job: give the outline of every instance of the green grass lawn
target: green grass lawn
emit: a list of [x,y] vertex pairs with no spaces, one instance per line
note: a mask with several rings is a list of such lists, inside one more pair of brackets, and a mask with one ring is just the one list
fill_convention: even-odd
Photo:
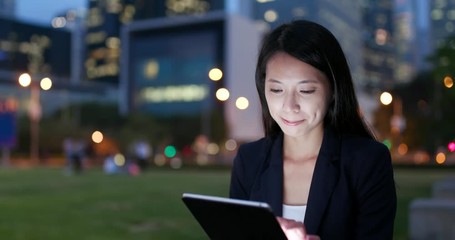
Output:
[[[90,170],[78,176],[66,176],[62,169],[37,168],[33,169],[0,169],[0,239],[24,239],[28,240],[39,239],[97,239],[207,239],[199,226],[180,200],[182,192],[192,192],[222,196],[227,196],[229,181],[229,171],[219,169],[153,170],[136,177],[121,175],[111,176],[103,174],[100,170]],[[432,183],[449,175],[454,171],[427,169],[396,169],[396,178],[399,201],[396,222],[395,239],[407,239],[407,227],[408,205],[414,198],[430,196]]]

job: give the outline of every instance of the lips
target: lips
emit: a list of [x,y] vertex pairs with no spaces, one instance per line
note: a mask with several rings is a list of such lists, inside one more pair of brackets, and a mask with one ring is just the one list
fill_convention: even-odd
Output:
[[296,126],[304,122],[304,120],[293,121],[287,120],[282,118],[283,123],[289,126]]

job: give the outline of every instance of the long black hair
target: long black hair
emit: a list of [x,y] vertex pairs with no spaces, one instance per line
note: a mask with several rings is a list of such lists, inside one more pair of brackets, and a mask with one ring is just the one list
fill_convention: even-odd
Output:
[[359,107],[355,92],[349,67],[345,56],[340,45],[331,32],[324,27],[316,23],[305,20],[297,20],[278,27],[269,33],[264,37],[258,58],[255,77],[257,91],[259,95],[262,107],[262,117],[266,136],[276,137],[281,131],[278,125],[273,119],[270,114],[265,96],[265,81],[267,64],[270,58],[277,52],[284,52],[314,67],[325,74],[329,80],[333,95],[333,99],[324,120],[324,126],[330,126],[336,131],[341,134],[345,133],[368,137],[374,139],[374,135],[367,126],[359,111]]

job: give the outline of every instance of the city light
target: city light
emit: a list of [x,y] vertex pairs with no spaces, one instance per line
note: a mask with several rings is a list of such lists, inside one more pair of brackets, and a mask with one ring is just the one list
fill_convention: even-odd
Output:
[[278,13],[276,11],[272,10],[267,10],[264,14],[264,19],[268,22],[275,22],[278,18]]
[[241,110],[244,110],[248,108],[249,104],[249,102],[247,98],[243,97],[239,97],[238,99],[237,97],[236,103],[236,107]]
[[454,143],[453,141],[448,144],[448,149],[450,152],[454,152],[455,150],[455,141]]
[[219,148],[218,144],[214,143],[209,143],[207,146],[207,153],[211,155],[215,155],[219,153]]
[[443,164],[446,160],[446,155],[444,153],[440,152],[436,155],[436,163],[441,164]]
[[105,43],[107,47],[112,49],[116,49],[120,48],[120,39],[117,37],[108,37],[107,39],[106,37]]
[[63,17],[56,17],[52,19],[51,24],[53,28],[61,28],[65,27],[66,23],[66,19]]
[[226,150],[231,151],[232,151],[236,150],[237,146],[237,142],[235,141],[236,140],[230,139],[226,141],[225,146]]
[[452,88],[454,84],[453,79],[452,77],[448,76],[447,75],[444,79],[444,86],[447,88]]
[[393,99],[392,95],[388,92],[383,92],[380,96],[380,101],[383,105],[387,105],[392,104],[390,103],[394,100]]
[[221,101],[225,101],[229,98],[230,94],[228,90],[225,88],[221,88],[216,91],[216,98]]
[[29,74],[25,73],[24,73],[20,75],[18,80],[20,85],[23,87],[28,87],[31,83],[31,76]]
[[117,153],[114,157],[114,161],[115,165],[120,166],[124,166],[126,162],[125,157],[123,155],[118,153],[118,155]]
[[164,150],[164,155],[169,158],[171,158],[175,157],[175,156],[177,152],[175,147],[171,145],[167,146],[166,147]]
[[166,161],[165,157],[163,157],[165,156],[161,154],[157,154],[154,159],[154,162],[157,166],[161,166],[165,165]]
[[171,159],[169,163],[171,168],[176,169],[178,169],[182,167],[182,159],[177,157],[175,157]]
[[405,143],[401,143],[398,147],[397,152],[399,153],[397,154],[404,155],[408,152],[408,147]]
[[47,91],[48,90],[52,87],[52,81],[51,79],[46,77],[47,78],[43,78],[40,82],[40,86],[42,89]]
[[208,75],[211,80],[216,81],[220,80],[222,78],[223,74],[223,73],[220,69],[216,68],[212,68],[209,72],[209,74]]
[[392,142],[388,139],[384,139],[386,140],[383,140],[383,144],[390,150],[392,146]]
[[140,99],[146,102],[158,103],[165,102],[194,102],[201,101],[206,98],[208,94],[208,90],[206,86],[202,85],[197,85],[193,84],[191,85],[181,85],[177,86],[173,85],[160,87],[149,87],[143,88],[139,94],[140,95]]
[[376,31],[375,38],[376,44],[381,45],[385,45],[387,42],[388,34],[386,30],[382,29],[377,29]]
[[94,131],[92,134],[92,141],[95,143],[100,143],[102,142],[104,137],[103,138],[103,134],[99,131]]

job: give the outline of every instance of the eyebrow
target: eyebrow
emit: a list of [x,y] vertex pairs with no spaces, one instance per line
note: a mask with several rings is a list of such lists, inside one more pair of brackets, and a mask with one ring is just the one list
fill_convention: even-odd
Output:
[[[319,81],[312,79],[308,79],[306,80],[302,80],[298,82],[298,84],[307,83],[319,83]],[[278,83],[282,83],[281,81],[274,79],[267,79],[268,82]]]

